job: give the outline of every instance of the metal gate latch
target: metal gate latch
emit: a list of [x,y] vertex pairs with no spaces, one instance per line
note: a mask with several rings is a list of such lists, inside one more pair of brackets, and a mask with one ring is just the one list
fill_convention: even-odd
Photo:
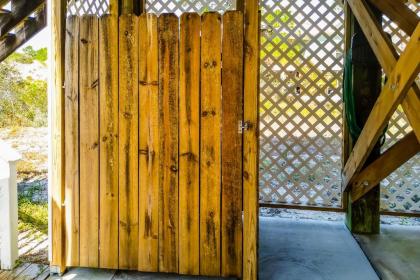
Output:
[[244,131],[249,130],[252,128],[252,123],[248,121],[246,121],[240,120],[238,124],[238,133],[242,134]]

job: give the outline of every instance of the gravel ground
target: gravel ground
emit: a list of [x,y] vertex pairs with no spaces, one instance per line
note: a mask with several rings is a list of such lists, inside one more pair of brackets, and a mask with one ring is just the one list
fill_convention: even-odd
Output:
[[8,143],[22,155],[22,160],[17,164],[18,178],[18,191],[26,196],[32,193],[32,200],[35,202],[46,202],[48,197],[47,185],[48,157],[48,128],[45,127],[37,128],[26,127],[28,128],[0,128],[0,139]]

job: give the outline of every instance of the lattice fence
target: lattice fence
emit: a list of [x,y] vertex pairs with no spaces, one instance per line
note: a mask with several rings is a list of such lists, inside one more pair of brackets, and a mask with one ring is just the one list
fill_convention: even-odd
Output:
[[109,0],[68,0],[67,5],[67,14],[70,15],[75,15],[79,16],[86,15],[96,15],[100,16],[109,12]]
[[[165,13],[174,13],[179,16],[185,12],[195,12],[202,13],[208,11],[217,11],[222,13],[227,10],[234,10],[236,6],[236,0],[170,0],[146,0],[146,11],[152,13],[160,14]],[[109,12],[109,0],[68,0],[68,15],[77,15],[79,16],[88,14],[100,16]]]
[[341,84],[343,65],[344,14],[341,0],[279,0],[261,0],[260,4],[262,15],[260,82],[260,201],[262,202],[333,207],[341,207],[341,155],[342,99]]
[[146,11],[149,12],[158,14],[165,13],[174,13],[179,16],[185,12],[193,12],[202,13],[208,11],[216,11],[222,13],[228,10],[234,10],[236,6],[236,0],[182,0],[184,1],[176,0],[146,0]]
[[[420,155],[418,154],[402,166],[381,182],[381,209],[388,211],[394,211],[399,212],[401,211],[420,212]],[[399,107],[392,117],[390,121],[386,137],[386,141],[383,150],[386,150],[412,130],[410,125],[401,107]],[[400,30],[398,26],[386,17],[383,17],[383,24],[384,30],[391,35],[392,42],[400,54],[405,48],[409,38],[404,32]],[[420,16],[420,4],[415,5],[411,4],[410,8]]]

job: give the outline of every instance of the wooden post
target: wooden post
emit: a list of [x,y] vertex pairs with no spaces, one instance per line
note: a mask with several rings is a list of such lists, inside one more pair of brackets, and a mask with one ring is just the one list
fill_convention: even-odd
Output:
[[[363,126],[381,91],[381,68],[368,42],[356,20],[350,11],[347,15],[351,16],[351,30],[350,34],[353,35],[352,47],[353,57],[352,61],[353,65],[353,90],[357,116],[356,116],[359,126]],[[354,233],[379,233],[379,221],[380,215],[379,213],[380,193],[379,185],[370,190],[364,197],[353,203],[347,191],[343,195],[347,197],[346,222],[347,227]],[[376,144],[365,164],[367,165],[375,160],[380,154],[380,145]],[[375,14],[379,21],[381,18],[381,14],[375,10]]]
[[[145,0],[121,0],[120,3],[120,8],[121,14],[130,14],[134,13],[134,14],[138,15],[145,12]],[[116,0],[112,0],[114,1]]]
[[51,227],[50,231],[51,241],[50,247],[52,251],[51,254],[51,271],[61,274],[65,271],[65,250],[64,223],[65,219],[64,192],[64,97],[64,62],[65,24],[66,0],[52,0],[49,7],[51,38],[50,65],[51,73],[49,85],[50,89],[49,100],[50,108],[50,133],[51,145],[49,167],[49,178],[50,202],[51,216],[49,220]]
[[258,114],[259,104],[259,50],[260,46],[259,37],[260,22],[259,13],[259,0],[239,0],[237,4],[242,10],[244,14],[244,23],[245,27],[244,32],[244,121],[248,129],[244,132],[243,145],[243,214],[244,218],[243,233],[243,279],[258,279],[258,218],[259,206],[258,183],[258,160],[259,144],[258,140],[259,128]]

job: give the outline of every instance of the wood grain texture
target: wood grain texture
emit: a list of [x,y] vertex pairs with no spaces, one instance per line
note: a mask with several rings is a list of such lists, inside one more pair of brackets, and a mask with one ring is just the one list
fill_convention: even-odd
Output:
[[371,151],[392,114],[395,110],[400,102],[404,99],[405,95],[419,72],[420,68],[420,54],[418,50],[420,47],[420,22],[413,35],[404,52],[401,56],[392,72],[388,77],[388,80],[383,89],[371,112],[367,121],[343,170],[343,191],[354,178],[354,177],[361,169]]
[[199,275],[199,254],[200,250],[199,235],[199,201],[200,187],[199,183],[200,141],[200,42],[201,20],[200,16],[195,13],[186,13],[181,16],[180,31],[180,53],[179,59],[180,67],[179,114],[180,118],[179,123],[179,270],[180,274]]
[[222,72],[222,184],[221,235],[222,233],[221,241],[222,255],[221,260],[223,276],[230,276],[241,277],[242,271],[242,147],[242,132],[237,131],[239,122],[243,120],[243,16],[241,11],[228,11],[223,15]]
[[248,122],[251,126],[250,130],[244,132],[243,146],[243,217],[244,221],[243,230],[243,279],[257,279],[258,275],[258,213],[259,209],[258,178],[258,164],[259,160],[258,156],[259,146],[258,138],[259,130],[258,122],[259,94],[259,50],[260,46],[259,35],[259,4],[258,0],[244,0],[243,6],[245,31],[244,32],[245,44],[244,51],[244,120]]
[[99,104],[98,37],[98,20],[96,16],[85,16],[80,19],[79,60],[80,58],[79,73],[80,77],[79,82],[79,86],[80,94],[79,98],[80,120],[80,229],[80,266],[91,267],[99,267],[99,156]]
[[51,30],[51,58],[50,62],[51,76],[51,82],[49,86],[51,107],[50,106],[51,120],[51,158],[49,166],[51,173],[49,184],[51,191],[51,255],[51,265],[57,267],[60,272],[64,272],[65,268],[65,214],[64,203],[65,195],[64,182],[65,172],[64,168],[65,156],[64,141],[65,137],[64,126],[64,91],[63,87],[64,83],[64,57],[66,26],[66,0],[54,1],[50,4],[51,18],[50,26]]
[[200,273],[204,275],[211,275],[215,276],[220,275],[221,264],[220,243],[221,177],[221,139],[220,135],[221,129],[221,53],[221,18],[220,14],[214,13],[206,13],[202,15],[201,68],[201,130],[200,153]]
[[118,17],[111,15],[100,17],[99,26],[99,70],[100,124],[100,209],[99,213],[100,217],[100,227],[99,238],[100,244],[99,263],[101,268],[110,268],[114,269],[118,268],[118,164]]
[[139,220],[138,215],[138,201],[139,197],[138,182],[138,117],[139,108],[138,85],[138,17],[131,15],[121,15],[119,21],[119,126],[119,269],[138,269]]
[[66,208],[66,228],[65,232],[66,256],[66,266],[79,266],[79,17],[68,17],[66,24],[67,28],[66,36],[65,71],[66,78],[65,83],[65,105],[64,109],[65,113],[65,152],[66,156],[65,173],[65,186]]
[[402,139],[387,150],[378,158],[359,173],[353,184],[351,192],[351,199],[353,203],[362,197],[381,181],[403,164],[418,153],[420,150],[420,145],[414,133],[411,132]]
[[[365,37],[353,16],[352,18],[351,28],[354,35],[350,35],[353,52],[352,56],[353,86],[352,84],[355,102],[356,119],[358,124],[364,125],[381,91],[381,79],[382,75],[380,66]],[[376,233],[379,231],[380,207],[379,203],[380,199],[379,186],[376,186],[361,200],[355,203],[351,203],[351,197],[347,191],[342,195],[347,198],[346,217],[346,225],[352,232],[371,233]],[[367,163],[375,160],[380,153],[380,146],[376,143],[367,160]],[[377,12],[375,14],[375,20],[382,20],[382,15]]]
[[138,267],[140,271],[158,271],[159,199],[159,179],[160,175],[159,162],[159,112],[158,89],[158,33],[157,16],[150,14],[142,14],[139,18],[139,94],[140,101],[139,124],[139,221],[139,265]]
[[178,94],[179,72],[178,61],[179,33],[178,18],[173,14],[164,14],[159,17],[158,23],[159,27],[158,37],[159,43],[159,119],[160,156],[159,159],[161,172],[160,177],[159,224],[159,270],[162,272],[178,272]]
[[[382,29],[378,22],[374,20],[374,16],[370,8],[364,0],[349,0],[347,1],[359,23],[361,28],[384,71],[386,75],[390,75],[395,66],[398,58],[398,55],[393,46],[391,41]],[[420,108],[420,91],[416,83],[414,83],[408,92],[406,97],[402,102],[402,106],[407,117],[419,141],[420,141],[420,114],[418,114],[418,108]]]
[[415,12],[412,11],[408,6],[403,3],[399,1],[391,0],[367,0],[371,3],[400,27],[406,34],[410,36],[413,32],[419,20]]

